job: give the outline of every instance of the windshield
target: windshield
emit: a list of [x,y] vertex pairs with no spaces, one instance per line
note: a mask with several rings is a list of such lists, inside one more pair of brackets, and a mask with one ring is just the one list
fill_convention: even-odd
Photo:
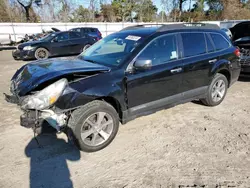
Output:
[[118,34],[113,34],[108,36],[94,44],[81,54],[80,53],[80,58],[87,61],[95,62],[99,64],[101,64],[113,66],[117,66],[123,62],[142,41],[143,39],[139,36],[117,33]]
[[48,41],[53,39],[56,35],[57,34],[52,33],[50,34],[49,34],[39,39],[41,41]]

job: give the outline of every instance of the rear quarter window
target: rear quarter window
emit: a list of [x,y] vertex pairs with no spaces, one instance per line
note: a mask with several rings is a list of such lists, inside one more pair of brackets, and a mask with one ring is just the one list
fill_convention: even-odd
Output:
[[206,46],[205,37],[204,33],[181,33],[183,45],[184,51],[184,57],[190,57],[198,55],[205,54],[206,52]]
[[230,44],[222,35],[218,34],[212,33],[210,34],[213,41],[215,45],[216,51],[217,51],[229,48],[230,46]]

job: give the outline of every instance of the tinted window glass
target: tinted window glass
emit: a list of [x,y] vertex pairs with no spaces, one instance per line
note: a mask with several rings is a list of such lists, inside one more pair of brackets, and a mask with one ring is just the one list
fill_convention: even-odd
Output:
[[81,29],[79,28],[75,29],[71,29],[71,31],[80,32],[81,32]]
[[214,50],[214,48],[211,42],[211,41],[207,35],[204,36],[206,36],[207,48],[208,53],[209,52],[213,52]]
[[210,34],[213,41],[215,45],[217,51],[220,50],[228,48],[230,45],[228,41],[223,37],[219,34]]
[[184,51],[184,55],[185,57],[189,57],[198,55],[206,53],[206,45],[204,35],[203,33],[183,33],[181,34],[183,43]]
[[91,33],[92,32],[96,32],[96,29],[92,28],[90,28]]
[[170,35],[162,37],[156,39],[147,46],[139,56],[138,59],[148,59],[152,60],[152,64],[153,66],[166,63],[172,60],[178,59],[177,58],[177,52],[176,39],[175,35]]
[[90,32],[88,28],[83,28],[83,32],[85,33],[89,33]]
[[58,34],[56,37],[57,40],[60,41],[64,41],[69,39],[69,37],[68,33],[60,33],[62,34]]
[[80,32],[70,32],[69,37],[71,38],[69,39],[74,39],[81,38],[81,36]]

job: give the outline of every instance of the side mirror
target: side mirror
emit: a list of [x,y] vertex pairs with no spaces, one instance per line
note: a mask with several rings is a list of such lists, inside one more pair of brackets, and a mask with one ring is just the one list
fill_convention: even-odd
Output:
[[139,70],[144,70],[151,69],[152,65],[152,60],[136,60],[135,64],[134,65],[135,68]]
[[59,39],[56,38],[52,39],[51,43],[52,42],[58,42],[58,40]]

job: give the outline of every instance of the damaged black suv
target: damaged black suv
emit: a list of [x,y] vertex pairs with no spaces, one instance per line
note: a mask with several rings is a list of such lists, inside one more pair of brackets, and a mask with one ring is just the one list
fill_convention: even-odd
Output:
[[139,116],[146,115],[165,108],[196,99],[200,99],[205,105],[216,106],[222,102],[230,86],[237,80],[240,73],[239,50],[232,45],[226,34],[215,25],[195,23],[191,24],[151,25],[140,25],[129,27],[108,36],[96,43],[74,59],[58,59],[40,60],[26,64],[16,72],[11,80],[11,95],[5,94],[7,101],[18,104],[24,112],[21,116],[21,125],[36,130],[46,121],[59,132],[66,132],[70,139],[74,141],[80,149],[89,152],[97,151],[107,146],[116,136],[119,126],[119,121],[123,124]]

